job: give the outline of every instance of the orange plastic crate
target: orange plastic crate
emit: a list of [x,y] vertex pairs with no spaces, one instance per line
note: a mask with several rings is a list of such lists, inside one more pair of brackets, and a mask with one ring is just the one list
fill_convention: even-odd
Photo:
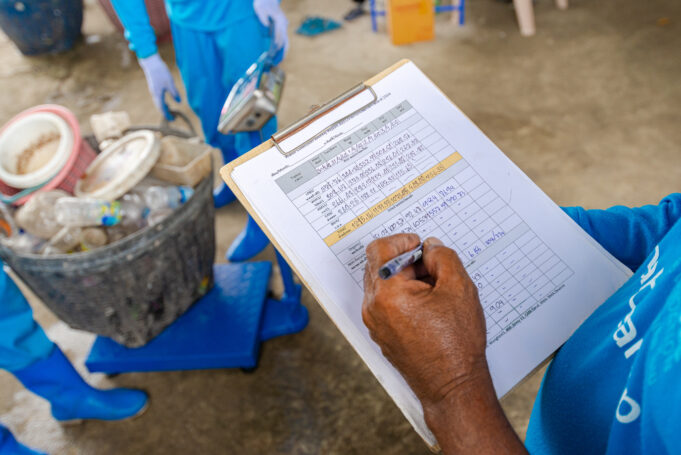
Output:
[[434,39],[434,22],[435,16],[433,0],[389,0],[387,3],[387,16],[388,30],[392,43],[398,45],[407,44],[420,41],[426,41]]

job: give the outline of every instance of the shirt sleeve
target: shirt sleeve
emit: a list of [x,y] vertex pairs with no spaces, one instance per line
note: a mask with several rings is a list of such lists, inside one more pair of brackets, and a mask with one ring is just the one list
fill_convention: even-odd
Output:
[[157,53],[156,38],[145,5],[144,0],[112,0],[112,4],[119,18],[125,29],[125,37],[130,44],[130,49],[134,51],[139,59],[144,58]]
[[615,206],[605,210],[586,210],[581,207],[562,207],[565,212],[591,236],[609,252],[628,267],[635,271],[643,262],[650,252],[668,231],[681,217],[681,194],[675,193],[666,197],[657,205],[648,205],[636,208],[631,208],[623,206]]

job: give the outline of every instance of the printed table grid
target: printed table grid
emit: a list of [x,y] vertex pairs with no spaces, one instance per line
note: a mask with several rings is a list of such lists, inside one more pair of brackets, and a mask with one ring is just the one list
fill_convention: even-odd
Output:
[[[383,119],[381,128],[361,131],[370,136],[356,145],[346,141],[347,148],[337,154],[346,158],[333,166],[322,164],[314,170],[325,175],[303,193],[290,199],[299,211],[328,245],[358,285],[362,286],[366,247],[372,240],[397,233],[413,232],[424,238],[434,236],[456,251],[477,287],[486,319],[488,344],[494,343],[516,324],[538,308],[552,292],[556,291],[574,273],[522,221],[516,214],[464,159],[458,158],[464,165],[433,191],[412,201],[408,201],[413,195],[402,196],[393,217],[349,246],[336,247],[335,243],[370,220],[362,218],[380,203],[382,216],[386,199],[406,190],[404,186],[432,171],[444,160],[451,162],[456,150],[424,119],[409,106],[389,121]],[[502,248],[480,265],[476,259],[491,247]],[[510,241],[506,236],[512,232],[521,233],[520,237]],[[322,161],[316,157],[310,160],[316,166]],[[441,175],[444,170],[429,177],[434,179]],[[330,244],[331,233],[337,236]],[[343,166],[339,172],[331,168]],[[345,229],[343,236],[336,235]]]
[[[441,161],[456,152],[435,130],[431,125],[411,109],[384,127],[384,135],[398,130],[398,134],[380,143],[375,137],[371,143],[373,152],[370,156],[383,149],[392,150],[393,157],[390,161],[398,161],[399,165],[390,169],[390,174],[377,167],[374,173],[352,172],[357,166],[357,161],[344,167],[294,199],[289,198],[322,238],[327,237],[423,173],[438,165]],[[444,144],[434,154],[425,146],[422,141],[433,137]],[[361,178],[357,179],[355,174],[359,174]],[[399,125],[408,125],[401,129]]]
[[[573,273],[531,230],[515,241],[500,254],[478,267],[471,277],[478,288],[480,300],[486,318],[488,346],[495,342],[516,324],[538,308],[552,291],[557,290]],[[554,265],[545,273],[541,272],[550,260]],[[533,255],[535,251],[544,251],[540,256]],[[532,260],[532,255],[537,259]]]

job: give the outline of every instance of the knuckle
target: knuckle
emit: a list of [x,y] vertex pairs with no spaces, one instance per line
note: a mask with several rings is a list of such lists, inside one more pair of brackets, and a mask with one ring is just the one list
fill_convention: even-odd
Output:
[[412,245],[417,245],[420,240],[417,234],[409,233],[402,233],[376,239],[369,243],[366,248],[366,253],[368,257],[381,258],[387,258],[393,256],[398,252],[405,251]]
[[468,290],[465,284],[462,280],[453,280],[451,283],[451,288],[450,288],[453,293],[458,296],[464,296],[468,294]]
[[370,310],[368,306],[369,305],[363,305],[361,313],[362,319],[365,325],[371,330],[373,327],[373,320],[371,317]]
[[479,291],[477,286],[475,286],[471,281],[468,286],[469,295],[476,300],[479,299]]
[[440,260],[440,259],[444,259],[444,255],[448,254],[447,253],[447,250],[450,250],[446,246],[438,244],[431,244],[429,245],[428,246],[428,251],[429,255],[436,257]]
[[404,237],[407,242],[411,243],[418,243],[420,242],[420,238],[417,234],[411,233],[404,233],[400,234],[396,234]]
[[393,306],[394,300],[387,293],[382,292],[376,294],[372,306],[372,310],[378,313],[382,314],[386,314],[390,312],[390,308]]
[[380,238],[374,240],[368,245],[366,249],[366,253],[367,257],[371,260],[381,260],[388,255],[390,255],[390,242],[389,238]]
[[375,239],[368,244],[366,248],[366,254],[369,256],[374,256],[379,248],[380,248],[380,242],[384,239]]
[[434,252],[440,259],[454,264],[460,261],[455,251],[448,247],[443,245],[439,245],[434,248]]
[[442,241],[440,240],[436,237],[430,236],[425,239],[423,243],[424,243],[424,247],[429,248],[434,248],[435,246],[442,245]]

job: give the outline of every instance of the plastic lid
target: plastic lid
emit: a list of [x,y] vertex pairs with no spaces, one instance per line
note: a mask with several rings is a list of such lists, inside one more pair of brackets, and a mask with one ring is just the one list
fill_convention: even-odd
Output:
[[118,199],[139,183],[150,171],[160,156],[160,144],[153,132],[145,130],[128,134],[106,148],[91,164],[84,175],[77,183],[74,192],[78,196],[112,201]]

